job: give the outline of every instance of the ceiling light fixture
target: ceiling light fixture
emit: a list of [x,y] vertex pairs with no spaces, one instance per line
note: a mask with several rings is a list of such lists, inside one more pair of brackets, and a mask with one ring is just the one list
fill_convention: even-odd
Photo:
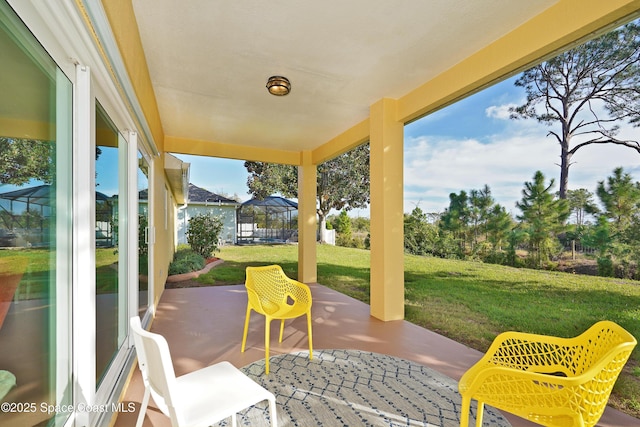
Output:
[[266,86],[270,94],[277,96],[284,96],[290,93],[291,85],[289,81],[286,77],[278,76],[273,76],[268,79]]

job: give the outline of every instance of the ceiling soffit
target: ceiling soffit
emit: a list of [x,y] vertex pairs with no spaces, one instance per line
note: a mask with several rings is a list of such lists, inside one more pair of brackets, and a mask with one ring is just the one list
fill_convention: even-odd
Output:
[[[534,0],[526,2],[507,0],[468,1],[464,0],[409,0],[398,3],[381,0],[306,2],[278,1],[267,3],[257,0],[238,2],[215,2],[200,0],[186,3],[173,0],[132,0],[165,134],[174,138],[291,151],[312,150],[368,118],[370,105],[384,97],[399,98],[463,60],[554,4],[556,0]],[[270,95],[264,86],[271,75],[284,75],[291,81],[292,89],[289,95],[280,98]]]

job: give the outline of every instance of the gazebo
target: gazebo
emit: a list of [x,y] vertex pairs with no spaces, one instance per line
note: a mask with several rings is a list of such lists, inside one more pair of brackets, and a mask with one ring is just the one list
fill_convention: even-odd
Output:
[[41,185],[7,192],[0,194],[0,246],[11,246],[33,244],[40,245],[46,242],[45,231],[48,227],[48,219],[50,215],[49,201],[50,185]]
[[[47,184],[41,185],[0,193],[0,246],[49,246],[49,221],[51,214],[51,199],[56,197],[51,186]],[[115,236],[113,232],[114,217],[116,210],[113,203],[117,202],[117,197],[111,198],[102,193],[96,191],[96,240],[100,246],[113,246]]]
[[255,198],[243,203],[237,211],[237,244],[284,243],[290,241],[297,241],[297,216],[298,206],[296,202],[277,196],[270,196],[263,199]]

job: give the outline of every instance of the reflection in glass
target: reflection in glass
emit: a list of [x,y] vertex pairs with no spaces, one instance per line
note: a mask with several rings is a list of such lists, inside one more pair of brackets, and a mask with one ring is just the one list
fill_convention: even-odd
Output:
[[126,288],[124,279],[127,266],[124,221],[126,214],[126,197],[119,197],[120,193],[125,195],[126,173],[126,144],[101,106],[96,104],[96,152],[95,235],[96,285],[96,378],[99,385],[122,344],[126,336]]
[[[13,13],[4,1],[0,0],[0,50],[2,57],[0,74],[0,402],[32,403],[52,405],[68,405],[72,402],[71,371],[71,322],[69,314],[71,303],[71,104],[71,83]],[[70,413],[49,414],[40,411],[0,411],[0,425],[63,425]]]
[[149,295],[148,296],[149,260],[148,227],[149,219],[149,166],[145,158],[138,151],[138,168],[137,179],[138,201],[138,251],[139,273],[139,314],[142,318],[148,307]]

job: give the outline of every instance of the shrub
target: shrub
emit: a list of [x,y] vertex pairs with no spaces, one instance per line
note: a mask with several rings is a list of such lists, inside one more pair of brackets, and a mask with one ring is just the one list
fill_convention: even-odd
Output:
[[338,235],[336,239],[336,245],[339,246],[346,247],[350,247],[351,245],[352,240],[351,235],[347,235],[339,234]]
[[614,267],[612,259],[608,257],[597,257],[598,274],[599,276],[608,277],[614,277]]
[[637,264],[633,261],[629,261],[628,259],[623,259],[614,264],[615,270],[615,277],[626,279],[634,279],[638,277],[638,268]]
[[205,258],[201,255],[190,249],[181,249],[176,252],[173,262],[170,265],[168,271],[169,275],[182,274],[200,270],[205,266]]
[[218,217],[211,215],[198,215],[189,219],[189,224],[187,232],[187,240],[192,250],[199,254],[206,259],[210,257],[218,248],[218,239],[223,226],[222,220]]
[[490,252],[483,258],[483,262],[493,264],[504,265],[508,265],[508,257],[507,252],[494,250]]
[[337,234],[336,244],[339,246],[348,247],[352,246],[352,236],[351,221],[347,214],[346,210],[342,210],[339,215],[336,221],[336,227],[335,227]]
[[352,239],[350,246],[351,247],[359,249],[365,249],[365,239],[362,237],[358,236],[354,236]]
[[188,245],[190,244],[182,243],[180,244],[178,244],[177,247],[176,251],[179,252],[187,250],[191,250],[191,246]]
[[427,215],[417,206],[409,215],[405,215],[404,220],[404,247],[406,252],[416,255],[426,255],[430,254],[440,256],[440,251],[438,245],[442,242],[435,225],[429,223]]

